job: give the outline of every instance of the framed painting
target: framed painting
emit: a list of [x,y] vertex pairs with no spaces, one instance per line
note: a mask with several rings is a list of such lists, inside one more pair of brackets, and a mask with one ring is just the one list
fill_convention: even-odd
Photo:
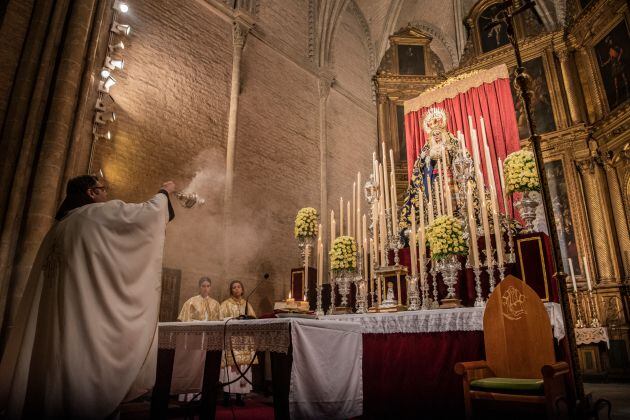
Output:
[[629,83],[630,75],[630,69],[626,63],[625,59],[630,50],[630,34],[627,23],[624,19],[618,24],[594,46],[595,52],[609,109],[612,110],[630,98],[630,87]]
[[[545,74],[542,57],[538,57],[524,63],[524,67],[531,78],[532,102],[532,107],[538,134],[542,134],[556,130],[556,125],[553,114],[552,103],[546,76]],[[513,69],[510,73],[512,93],[516,115],[517,124],[519,129],[519,138],[523,139],[529,137],[529,132],[527,124],[527,118],[521,101],[514,87]]]
[[399,71],[399,74],[404,75],[423,75],[426,73],[424,45],[411,45],[399,44],[397,47]]
[[[566,180],[562,162],[561,160],[554,160],[545,163],[545,169],[549,185],[554,217],[559,239],[561,256],[563,263],[563,270],[569,274],[568,258],[572,260],[574,271],[576,275],[581,275],[579,260],[579,256],[574,227],[573,225]],[[537,218],[534,223],[535,223],[536,230],[548,233],[548,228],[545,220],[543,207],[541,203],[537,209]]]
[[499,25],[486,29],[486,26],[490,24],[497,13],[501,3],[496,3],[489,6],[480,13],[477,24],[482,52],[485,53],[491,51],[509,43],[505,27],[504,25]]

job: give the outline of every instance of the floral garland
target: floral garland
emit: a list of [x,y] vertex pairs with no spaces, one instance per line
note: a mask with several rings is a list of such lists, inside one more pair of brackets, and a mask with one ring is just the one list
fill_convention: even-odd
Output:
[[357,266],[357,247],[355,239],[349,236],[340,236],[335,239],[331,250],[329,253],[331,261],[331,269],[335,271],[342,270],[355,271]]
[[442,259],[450,255],[466,255],[468,251],[468,247],[463,237],[463,229],[460,221],[454,217],[446,215],[435,218],[432,224],[427,229],[426,236],[431,252],[431,256],[438,260]]
[[514,152],[507,156],[504,162],[504,169],[506,188],[508,194],[516,192],[537,191],[540,189],[540,183],[538,177],[533,153],[527,150],[522,150]]
[[294,234],[296,238],[303,238],[312,237],[316,236],[318,229],[318,213],[316,209],[311,207],[307,207],[299,210],[297,214],[295,219]]

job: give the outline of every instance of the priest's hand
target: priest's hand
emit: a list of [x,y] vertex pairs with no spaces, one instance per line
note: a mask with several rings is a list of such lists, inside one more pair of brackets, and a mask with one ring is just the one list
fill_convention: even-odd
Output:
[[175,183],[172,181],[168,181],[163,183],[161,189],[165,191],[170,194],[171,193],[172,193],[175,191],[176,187]]

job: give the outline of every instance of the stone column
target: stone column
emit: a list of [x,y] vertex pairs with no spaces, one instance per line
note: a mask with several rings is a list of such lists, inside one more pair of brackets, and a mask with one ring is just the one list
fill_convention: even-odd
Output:
[[232,196],[234,169],[234,160],[237,125],[238,105],[240,86],[240,68],[242,53],[251,25],[237,18],[233,23],[233,61],[229,112],[228,121],[228,128],[226,162],[226,173],[224,203],[226,214],[229,212]]
[[[332,76],[324,73],[320,77],[318,81],[319,101],[319,133],[320,155],[320,221],[322,225],[322,232],[323,238],[330,238],[328,231],[328,223],[327,184],[327,102],[333,81]],[[330,243],[329,248],[333,245]]]
[[[12,182],[14,178],[16,166],[19,156],[25,121],[32,105],[31,100],[39,71],[42,64],[41,57],[48,33],[48,26],[51,20],[54,2],[47,0],[37,0],[33,6],[33,10],[29,28],[23,46],[22,54],[15,75],[3,126],[1,131],[0,144],[2,151],[2,163],[0,167],[0,221],[4,217]],[[57,10],[64,7],[56,7]]]
[[610,198],[615,227],[615,232],[617,237],[618,245],[617,249],[621,251],[620,258],[622,262],[620,269],[623,273],[624,278],[630,277],[630,262],[627,254],[625,256],[623,251],[630,252],[630,237],[623,198],[622,192],[613,159],[607,158],[604,161],[604,165]]
[[596,158],[593,157],[577,162],[582,181],[591,237],[596,265],[595,276],[598,284],[604,283],[613,284],[619,279],[619,274],[616,269],[615,248],[613,229],[614,223],[611,219],[611,213],[605,190],[605,177],[601,165]]
[[[389,139],[388,108],[388,98],[386,94],[379,93],[377,97],[378,115],[378,142],[376,150],[378,155],[381,148],[380,144],[385,141],[387,148],[388,150],[390,145]],[[384,159],[388,157],[383,157]]]
[[[75,112],[91,28],[93,14],[96,7],[96,0],[86,0],[73,3],[70,17],[67,23],[65,41],[62,48],[52,95],[40,150],[40,158],[36,169],[30,196],[30,202],[26,218],[24,231],[17,256],[17,261],[12,278],[12,302],[16,303],[20,300],[36,254],[44,236],[52,225],[59,200],[59,196],[66,163],[69,140],[75,119]],[[13,313],[15,308],[11,308]]]
[[562,75],[570,113],[570,118],[572,125],[574,125],[582,122],[581,111],[576,93],[575,80],[571,66],[570,53],[567,49],[564,48],[556,52],[560,61]]

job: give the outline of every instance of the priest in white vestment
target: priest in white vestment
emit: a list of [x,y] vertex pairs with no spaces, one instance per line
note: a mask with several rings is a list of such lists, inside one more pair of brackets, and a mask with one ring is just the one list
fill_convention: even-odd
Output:
[[138,397],[151,389],[155,381],[157,352],[157,328],[161,288],[162,259],[166,224],[173,215],[168,195],[176,188],[172,182],[164,183],[159,193],[144,203],[130,204],[117,200],[107,201],[106,187],[95,176],[81,176],[68,181],[67,195],[56,217],[58,221],[45,237],[34,263],[0,366],[0,417],[12,419],[25,418],[53,418],[102,419],[116,414],[120,402]]

